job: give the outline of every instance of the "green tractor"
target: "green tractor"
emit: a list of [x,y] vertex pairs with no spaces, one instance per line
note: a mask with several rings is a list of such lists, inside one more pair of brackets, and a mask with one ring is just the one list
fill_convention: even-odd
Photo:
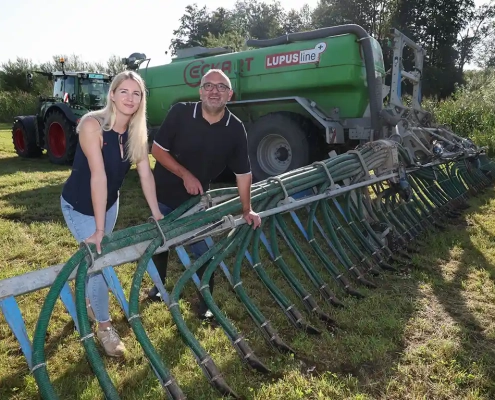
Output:
[[[46,150],[51,163],[63,165],[72,164],[78,141],[75,128],[81,117],[89,111],[101,109],[105,106],[110,83],[113,77],[103,73],[64,71],[64,59],[60,58],[62,67],[61,71],[51,72],[34,71],[43,75],[53,82],[53,95],[49,97],[40,96],[36,115],[15,116],[12,130],[13,144],[18,155],[27,158],[38,157]],[[27,73],[28,84],[32,84],[33,74]]]

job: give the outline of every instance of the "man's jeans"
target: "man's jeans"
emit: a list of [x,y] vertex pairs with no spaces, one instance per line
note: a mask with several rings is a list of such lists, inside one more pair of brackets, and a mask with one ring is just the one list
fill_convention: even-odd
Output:
[[[97,321],[101,323],[110,321],[109,308],[109,298],[108,287],[102,273],[99,272],[92,275],[87,278],[86,296],[89,300]],[[90,237],[96,231],[96,225],[94,216],[90,216],[82,214],[74,210],[73,206],[69,203],[61,196],[60,199],[62,212],[67,225],[74,238],[80,243]],[[119,201],[118,199],[106,213],[105,218],[105,236],[113,231],[117,218],[119,207]]]
[[[168,258],[169,252],[167,251],[153,256],[151,257],[158,271],[162,283],[165,283],[168,264]],[[197,259],[206,252],[207,252],[209,248],[205,241],[202,240],[189,246],[191,251]],[[161,213],[165,216],[172,212],[174,209],[162,203],[158,203],[159,208]],[[199,293],[200,305],[199,313],[203,314],[209,309]],[[206,262],[197,272],[197,276],[201,279],[208,264]],[[210,290],[213,293],[214,281],[214,274],[212,274],[209,282]]]

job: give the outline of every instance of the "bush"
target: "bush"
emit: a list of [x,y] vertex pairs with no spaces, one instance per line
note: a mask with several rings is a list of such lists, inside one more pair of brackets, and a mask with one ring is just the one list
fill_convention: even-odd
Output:
[[457,89],[453,96],[447,99],[437,102],[433,99],[424,99],[422,106],[432,113],[436,122],[440,124],[449,126],[456,135],[472,139],[478,146],[488,146],[488,154],[492,157],[495,153],[495,72],[490,70],[470,72],[466,77],[466,83]]
[[14,117],[18,115],[31,115],[36,113],[38,101],[37,96],[21,91],[5,92],[7,91],[0,91],[0,122],[12,122]]

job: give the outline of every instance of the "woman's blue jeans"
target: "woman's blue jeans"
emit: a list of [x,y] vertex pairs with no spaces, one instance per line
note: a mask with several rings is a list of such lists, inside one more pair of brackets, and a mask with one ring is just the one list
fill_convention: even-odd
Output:
[[[97,321],[101,323],[110,321],[109,308],[109,298],[108,287],[102,273],[99,272],[88,277],[86,284],[86,296],[89,300]],[[61,209],[67,225],[72,234],[79,244],[91,236],[96,231],[96,224],[94,216],[85,215],[78,212],[61,196]],[[119,204],[118,199],[106,213],[105,220],[105,235],[111,233],[115,226],[118,214]]]

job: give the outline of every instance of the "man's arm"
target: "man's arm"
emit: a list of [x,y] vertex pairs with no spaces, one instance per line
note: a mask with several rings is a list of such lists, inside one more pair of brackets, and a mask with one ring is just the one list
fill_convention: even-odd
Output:
[[168,170],[180,178],[184,181],[184,185],[188,193],[194,195],[198,194],[203,194],[203,188],[198,179],[173,158],[169,151],[173,149],[173,144],[180,122],[180,108],[184,106],[181,104],[175,104],[170,110],[162,124],[154,139],[151,152],[156,161]]
[[243,211],[243,214],[248,213],[252,211],[251,202],[251,195],[252,173],[242,174],[236,175],[236,180]]
[[152,147],[152,155],[162,166],[181,178],[183,178],[189,171],[185,168],[179,163],[170,155],[169,150],[159,146],[155,141]]

